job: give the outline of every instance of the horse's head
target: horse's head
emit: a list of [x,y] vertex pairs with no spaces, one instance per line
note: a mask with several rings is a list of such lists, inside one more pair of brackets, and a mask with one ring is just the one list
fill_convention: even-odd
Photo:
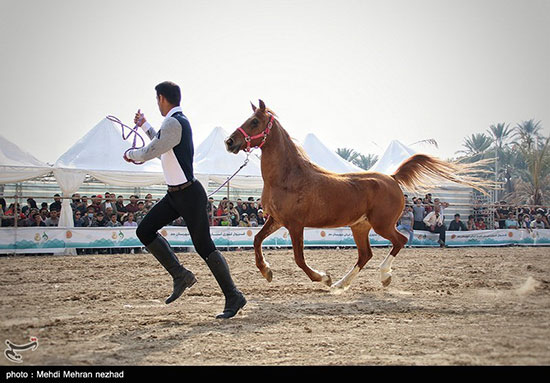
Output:
[[261,148],[265,142],[273,125],[274,117],[273,113],[267,108],[262,100],[259,100],[259,108],[251,103],[254,114],[250,117],[225,140],[226,150],[235,154],[241,150],[250,151],[252,148],[257,147]]

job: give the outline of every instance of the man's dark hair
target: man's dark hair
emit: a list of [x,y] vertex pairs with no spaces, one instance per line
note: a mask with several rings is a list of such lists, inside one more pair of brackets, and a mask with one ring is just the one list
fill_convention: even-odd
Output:
[[165,97],[170,104],[177,106],[179,106],[181,101],[181,93],[180,89],[178,85],[170,81],[166,81],[159,84],[155,87],[156,93],[157,91],[157,96],[161,95]]

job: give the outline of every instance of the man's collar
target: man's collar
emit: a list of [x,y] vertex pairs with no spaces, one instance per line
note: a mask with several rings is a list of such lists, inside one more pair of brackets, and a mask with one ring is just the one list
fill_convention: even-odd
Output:
[[166,115],[165,118],[171,117],[174,113],[178,112],[182,112],[182,110],[180,106],[176,106],[170,110]]

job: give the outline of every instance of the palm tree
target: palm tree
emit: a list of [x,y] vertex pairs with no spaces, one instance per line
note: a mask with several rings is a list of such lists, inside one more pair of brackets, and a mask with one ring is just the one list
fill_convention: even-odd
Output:
[[[495,182],[502,178],[500,173],[506,173],[509,174],[509,164],[503,163],[503,158],[504,151],[508,144],[507,142],[512,135],[513,131],[507,124],[503,123],[499,123],[495,125],[491,125],[487,131],[488,135],[493,140],[493,144],[495,164],[494,172],[495,176]],[[495,201],[499,200],[499,193],[495,189]],[[500,169],[506,170],[504,172]]]
[[515,130],[515,137],[519,138],[519,144],[525,145],[530,150],[532,146],[536,144],[536,142],[542,138],[540,132],[542,128],[541,121],[535,122],[533,118],[532,120],[524,121],[521,123],[516,125]]
[[365,170],[369,170],[378,160],[378,156],[377,155],[369,154],[365,155],[361,154],[358,154],[358,155],[353,161],[354,164],[361,168]]
[[464,153],[465,157],[462,159],[468,162],[474,162],[486,158],[488,153],[487,153],[492,144],[492,139],[484,133],[475,133],[470,136],[465,138],[463,145],[467,150],[462,150],[456,152],[458,153]]
[[348,148],[337,148],[336,153],[341,157],[346,160],[350,162],[352,162],[356,159],[359,154],[360,153],[358,153],[352,149]]

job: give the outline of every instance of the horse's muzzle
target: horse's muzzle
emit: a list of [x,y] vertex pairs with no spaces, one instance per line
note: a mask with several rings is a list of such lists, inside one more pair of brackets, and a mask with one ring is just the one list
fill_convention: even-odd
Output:
[[236,154],[239,152],[241,145],[240,143],[236,142],[235,141],[233,138],[229,137],[224,141],[226,148],[227,151],[232,153]]

